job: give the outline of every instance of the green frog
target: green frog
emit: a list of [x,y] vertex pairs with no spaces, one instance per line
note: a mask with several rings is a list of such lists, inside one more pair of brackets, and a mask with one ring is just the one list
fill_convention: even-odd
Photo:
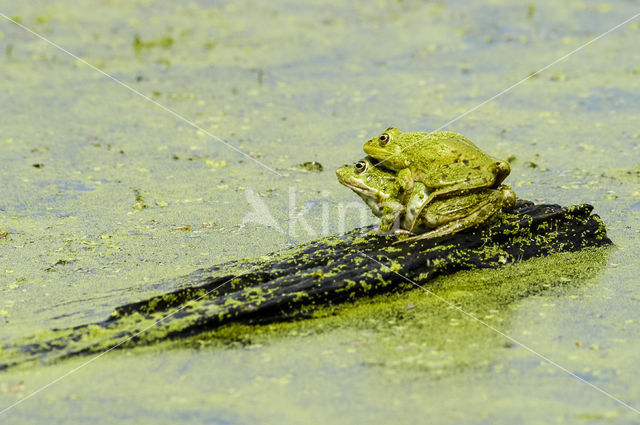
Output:
[[[371,160],[364,158],[351,166],[345,165],[339,168],[336,172],[339,182],[353,190],[357,195],[361,197],[375,215],[380,218],[380,230],[385,233],[391,230],[395,223],[404,216],[407,209],[404,203],[405,199],[405,193],[398,181],[395,173],[381,167],[375,167]],[[415,192],[415,199],[408,203],[415,214],[416,207],[420,207],[422,203],[427,197],[426,190],[420,192],[417,185]],[[405,227],[412,223],[403,223]]]
[[508,163],[488,156],[464,136],[454,132],[403,132],[394,127],[389,127],[380,135],[367,141],[364,145],[364,152],[379,161],[381,165],[396,171],[398,180],[404,191],[410,192],[416,182],[422,182],[429,192],[429,196],[422,208],[437,199],[445,198],[479,189],[497,189],[510,172],[510,167]]
[[393,229],[395,234],[404,235],[412,232],[414,228],[425,233],[404,239],[399,242],[439,237],[454,233],[482,223],[502,210],[515,207],[516,198],[514,193],[509,187],[504,185],[494,189],[482,189],[470,193],[437,200],[424,208],[424,202],[430,196],[424,184],[416,182],[409,196],[403,189],[395,173],[380,166],[365,158],[353,165],[340,167],[336,172],[339,181],[360,196],[380,220],[380,230],[385,233]]

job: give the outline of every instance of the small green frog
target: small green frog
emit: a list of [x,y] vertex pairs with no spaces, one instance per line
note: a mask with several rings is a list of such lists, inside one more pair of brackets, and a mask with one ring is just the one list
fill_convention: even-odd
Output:
[[381,162],[380,164],[397,172],[398,180],[404,190],[410,192],[416,182],[422,182],[430,193],[425,205],[439,198],[444,198],[478,189],[497,188],[510,173],[509,163],[489,157],[465,137],[455,132],[437,132],[433,133],[415,132],[403,132],[394,127],[389,127],[380,135],[367,141],[364,145],[364,152]]
[[395,173],[380,166],[376,166],[366,158],[359,161],[353,166],[343,166],[336,171],[339,182],[350,188],[360,196],[380,220],[380,231],[387,233],[396,223],[400,226],[393,232],[399,235],[405,235],[415,229],[426,232],[400,241],[400,242],[432,238],[455,233],[483,222],[502,210],[515,206],[515,193],[507,186],[501,186],[496,189],[482,189],[470,193],[437,200],[423,209],[424,203],[429,195],[423,183],[416,182],[411,194],[404,193]]
[[[405,213],[406,209],[404,202],[405,194],[394,173],[382,167],[375,167],[369,159],[365,158],[351,166],[345,165],[339,168],[336,172],[339,182],[351,189],[362,198],[376,216],[380,218],[380,230],[385,233],[390,231],[399,218]],[[408,204],[414,209],[413,214],[417,214],[417,210],[426,199],[426,190],[422,192],[415,190],[416,198]],[[405,227],[413,223],[405,223]]]

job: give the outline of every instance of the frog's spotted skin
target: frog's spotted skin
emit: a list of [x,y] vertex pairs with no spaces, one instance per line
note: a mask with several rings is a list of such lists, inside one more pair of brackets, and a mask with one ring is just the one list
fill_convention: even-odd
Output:
[[439,198],[443,198],[477,189],[497,188],[510,173],[510,166],[506,162],[495,159],[487,155],[475,146],[470,140],[455,132],[437,132],[433,133],[415,132],[403,132],[391,126],[380,135],[364,143],[364,151],[377,160],[384,166],[398,172],[398,179],[404,190],[411,191],[415,182],[422,182],[430,193],[425,206]]
[[437,200],[424,207],[425,201],[429,195],[423,183],[416,183],[408,199],[399,184],[395,173],[382,167],[376,167],[366,158],[351,166],[344,166],[338,169],[336,173],[339,181],[356,192],[367,204],[376,216],[380,217],[380,229],[384,232],[390,231],[395,223],[400,225],[395,234],[405,234],[415,229],[426,233],[404,240],[411,240],[437,237],[455,233],[483,222],[504,209],[509,209],[515,206],[515,193],[507,186],[502,186],[497,189],[481,189],[470,193]]

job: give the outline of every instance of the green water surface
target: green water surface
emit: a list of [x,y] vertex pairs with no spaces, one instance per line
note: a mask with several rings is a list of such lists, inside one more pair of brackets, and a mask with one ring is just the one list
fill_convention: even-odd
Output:
[[[341,223],[337,210],[359,199],[335,180],[334,169],[363,156],[362,143],[391,124],[408,131],[433,131],[639,12],[636,2],[556,1],[273,1],[16,1],[0,0],[0,11],[142,94],[146,99],[0,16],[0,228],[9,234],[0,240],[0,342],[103,319],[117,306],[169,290],[154,284],[230,259],[258,256],[335,231]],[[414,423],[459,424],[640,423],[640,401],[640,290],[636,282],[640,261],[640,17],[445,127],[464,134],[493,156],[511,160],[512,173],[507,181],[521,198],[562,204],[591,203],[605,222],[616,248],[552,257],[494,271],[468,272],[434,281],[430,287],[443,298],[453,300],[486,323],[631,406],[625,406],[434,297],[420,291],[365,301],[316,320],[257,329],[233,327],[183,342],[107,354],[84,366],[90,358],[79,358],[47,366],[29,366],[0,373],[0,409],[22,402],[0,415],[2,424],[291,423]],[[243,219],[253,208],[249,199],[261,199],[281,231]],[[352,208],[344,224],[347,229],[376,221]],[[245,153],[246,157],[148,100],[155,101]],[[289,230],[290,207],[309,223]],[[304,171],[297,166],[311,160],[323,164],[322,172]],[[77,367],[77,371],[27,399],[34,392]]]

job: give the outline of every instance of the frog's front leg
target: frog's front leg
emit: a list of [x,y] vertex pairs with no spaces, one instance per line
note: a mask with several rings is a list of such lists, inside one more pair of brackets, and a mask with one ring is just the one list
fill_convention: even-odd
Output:
[[397,200],[393,200],[389,199],[391,200],[384,201],[382,205],[382,216],[381,216],[379,225],[381,233],[386,233],[390,231],[394,228],[395,223],[399,221],[399,217],[405,212],[405,206]]
[[397,180],[401,187],[404,191],[404,193],[411,193],[413,189],[414,185],[414,179],[411,170],[408,168],[400,170],[397,174]]
[[420,221],[420,214],[426,203],[429,194],[424,184],[420,182],[415,182],[412,192],[408,195],[407,199],[403,201],[405,205],[405,212],[401,223],[401,227],[411,232]]

